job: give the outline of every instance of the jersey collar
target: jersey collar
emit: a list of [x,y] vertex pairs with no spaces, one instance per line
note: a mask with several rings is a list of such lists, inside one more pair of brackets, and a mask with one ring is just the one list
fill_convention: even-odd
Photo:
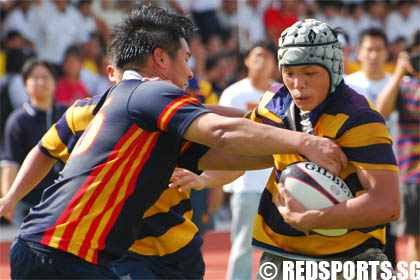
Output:
[[122,80],[130,80],[134,79],[139,80],[143,80],[143,78],[137,71],[131,70],[128,70],[124,71]]

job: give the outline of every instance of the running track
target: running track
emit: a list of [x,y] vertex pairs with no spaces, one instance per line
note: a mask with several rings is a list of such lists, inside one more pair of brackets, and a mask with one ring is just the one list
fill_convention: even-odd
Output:
[[[224,280],[229,256],[230,244],[230,237],[229,232],[208,232],[204,238],[203,253],[206,266],[206,274],[204,278],[206,280]],[[10,279],[10,274],[8,253],[11,241],[0,242],[0,279]],[[405,250],[406,242],[405,238],[400,238],[397,243],[397,256],[398,260],[404,260],[406,249]],[[261,252],[262,251],[256,251],[253,258],[254,262],[254,279],[257,272],[256,269]]]

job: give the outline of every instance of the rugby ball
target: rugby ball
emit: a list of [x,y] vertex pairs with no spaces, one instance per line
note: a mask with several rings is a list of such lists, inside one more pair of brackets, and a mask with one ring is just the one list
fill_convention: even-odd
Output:
[[[280,177],[280,181],[292,196],[303,204],[307,210],[316,210],[333,206],[353,197],[352,193],[344,181],[340,178],[332,174],[325,169],[312,162],[298,162],[287,166],[282,172]],[[348,229],[315,229],[311,231],[328,236],[339,236],[346,233]]]

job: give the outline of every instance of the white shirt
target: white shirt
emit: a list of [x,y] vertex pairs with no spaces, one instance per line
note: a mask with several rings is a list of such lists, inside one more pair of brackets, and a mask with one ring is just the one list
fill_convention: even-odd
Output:
[[392,75],[390,73],[386,73],[384,78],[380,80],[370,80],[364,75],[362,71],[359,71],[354,73],[347,75],[344,79],[346,83],[358,93],[365,96],[368,99],[374,104],[376,103],[376,100],[382,89],[384,88],[391,78]]
[[389,42],[394,42],[398,37],[402,37],[407,38],[414,33],[416,29],[420,28],[420,22],[418,18],[415,18],[416,11],[415,10],[410,13],[409,18],[405,19],[398,11],[391,12],[387,17],[386,22],[386,32]]
[[2,39],[4,39],[10,31],[16,30],[17,31],[25,38],[29,40],[31,39],[28,19],[20,8],[14,8],[7,16],[4,21],[2,31]]
[[[366,97],[375,106],[376,100],[383,88],[387,85],[390,80],[392,76],[390,73],[386,73],[384,78],[380,80],[370,80],[364,75],[362,71],[358,71],[344,77],[345,82],[358,93]],[[394,111],[389,117],[387,121],[387,125],[391,136],[394,140],[394,150],[398,133],[398,129],[397,125],[398,119],[398,114]]]
[[55,5],[45,5],[38,12],[38,16],[32,16],[30,19],[30,24],[32,39],[36,47],[36,51],[40,58],[56,64],[61,64],[64,58],[64,55],[68,47],[74,44],[79,44],[84,42],[88,37],[83,26],[83,22],[82,17],[79,11],[73,7],[67,6],[65,13],[61,13],[56,7]]
[[[257,106],[264,93],[264,92],[254,87],[247,78],[233,84],[224,90],[219,101],[219,105],[233,107],[247,111],[251,110]],[[272,167],[267,169],[248,171],[242,176],[230,184],[225,186],[223,190],[230,192],[241,192],[262,193],[265,187],[272,170]]]

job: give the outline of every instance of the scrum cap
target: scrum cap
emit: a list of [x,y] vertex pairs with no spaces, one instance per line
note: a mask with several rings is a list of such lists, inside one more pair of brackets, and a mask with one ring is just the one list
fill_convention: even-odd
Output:
[[338,40],[336,35],[328,24],[312,19],[306,19],[297,22],[284,31],[279,39],[279,48],[278,52],[279,64],[280,69],[285,66],[292,66],[314,64],[322,66],[327,70],[330,76],[330,93],[335,91],[336,88],[341,81],[344,68],[343,61],[343,56],[342,45]]

